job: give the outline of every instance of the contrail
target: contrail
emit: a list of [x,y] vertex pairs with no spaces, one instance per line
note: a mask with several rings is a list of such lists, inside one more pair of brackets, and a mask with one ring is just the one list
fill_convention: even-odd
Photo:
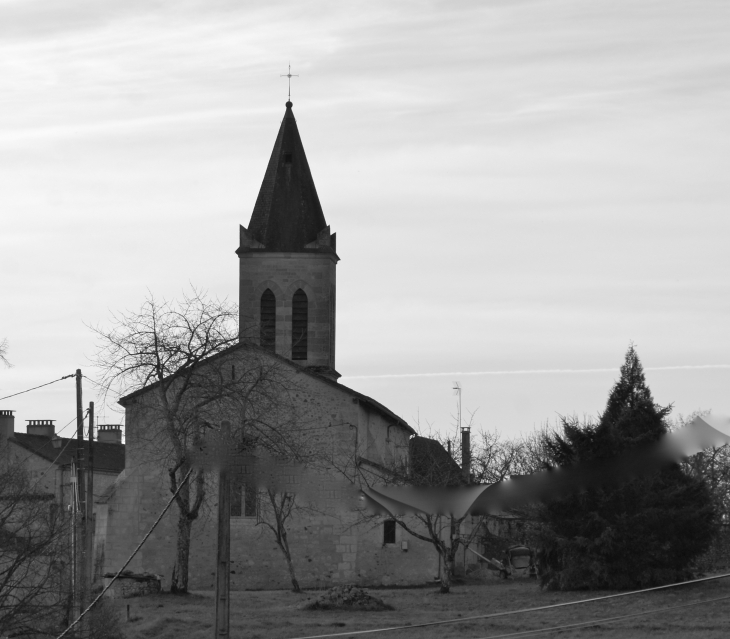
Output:
[[[345,375],[342,379],[375,379],[398,378],[439,377],[478,376],[491,376],[545,374],[564,374],[618,372],[618,368],[608,368],[566,369],[536,369],[514,370],[484,371],[440,372],[393,374],[363,375]],[[705,365],[685,365],[650,367],[644,367],[645,371],[682,370],[721,369],[730,369],[730,364],[707,364]]]

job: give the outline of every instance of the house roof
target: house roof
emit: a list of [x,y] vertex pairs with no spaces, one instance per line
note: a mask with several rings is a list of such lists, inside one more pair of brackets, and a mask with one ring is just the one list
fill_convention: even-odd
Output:
[[[46,436],[14,433],[12,440],[20,446],[37,455],[60,466],[70,465],[74,461],[78,443],[75,438],[59,438],[61,447],[55,448],[52,443],[53,438]],[[125,448],[124,444],[93,442],[94,466],[95,470],[119,473],[124,469],[125,461]],[[88,452],[89,442],[84,442],[84,450]]]
[[410,439],[409,444],[411,478],[416,484],[434,487],[446,487],[457,486],[463,482],[461,468],[451,456],[438,441],[424,437],[417,436]]
[[[375,400],[321,374],[316,371],[301,366],[277,354],[271,352],[251,342],[241,342],[225,349],[200,362],[197,366],[201,366],[215,359],[226,356],[239,349],[248,349],[262,355],[274,358],[292,368],[299,373],[306,375],[318,381],[347,394],[377,411],[408,431],[410,435],[415,435],[416,431],[404,420],[386,407]],[[122,397],[118,400],[119,404],[126,407],[130,400],[134,399],[157,387],[160,382],[156,382]],[[168,379],[176,377],[179,373],[171,375]]]
[[292,103],[287,101],[285,114],[280,127],[249,224],[248,233],[269,251],[298,252],[304,251],[306,245],[316,240],[319,232],[327,226],[292,110]]

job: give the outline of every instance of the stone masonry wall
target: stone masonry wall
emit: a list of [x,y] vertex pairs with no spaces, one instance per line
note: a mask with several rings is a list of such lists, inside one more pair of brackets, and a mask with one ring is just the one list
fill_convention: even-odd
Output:
[[[382,519],[354,526],[358,516],[344,499],[335,474],[328,480],[320,479],[321,512],[302,514],[294,520],[287,532],[300,582],[305,587],[325,586],[353,581],[363,585],[396,584],[419,584],[430,580],[437,574],[438,558],[432,546],[409,536],[397,527],[397,544],[384,545]],[[311,430],[310,444],[322,447],[323,453],[339,459],[347,473],[360,455],[385,466],[393,463],[392,456],[407,448],[408,432],[379,412],[339,387],[307,374],[295,373],[298,379],[294,400],[301,406],[302,419]],[[166,470],[158,464],[144,462],[143,448],[152,438],[139,436],[157,427],[139,407],[129,406],[127,410],[127,467],[107,504],[105,542],[102,551],[104,572],[116,571],[150,527],[170,497]],[[269,588],[290,588],[290,580],[285,560],[272,535],[253,518],[239,517],[231,520],[231,584],[234,589]],[[207,496],[199,518],[193,525],[190,565],[191,588],[208,589],[214,585],[216,542],[216,484],[212,472],[205,489]],[[175,555],[177,507],[173,505],[130,566],[131,571],[161,574],[163,589],[168,589]],[[402,548],[401,541],[407,541],[407,551]],[[232,357],[244,356],[235,351]]]
[[[383,518],[353,527],[356,517],[352,512],[336,511],[334,516],[303,514],[293,519],[287,529],[289,542],[298,579],[303,588],[324,587],[340,583],[356,583],[362,585],[402,585],[427,583],[437,575],[438,559],[433,546],[412,537],[397,527],[395,544],[383,544]],[[231,586],[234,590],[257,589],[289,589],[291,583],[285,559],[271,532],[253,518],[231,518]],[[211,498],[207,509],[193,527],[190,562],[190,583],[192,589],[209,590],[214,588],[216,564],[216,523],[214,513],[217,505],[215,499]],[[174,561],[176,514],[173,507],[130,566],[132,570],[161,574],[163,589],[169,589],[171,572]],[[131,543],[133,530],[137,528],[136,538],[140,539],[153,520],[153,510],[160,511],[166,500],[164,494],[158,493],[156,509],[140,507],[139,527],[129,520],[117,519],[118,532],[127,534]],[[106,571],[121,564],[123,553],[115,555],[112,551],[107,558]],[[216,495],[216,489],[212,481],[209,494]],[[407,550],[402,550],[401,541],[407,541]]]
[[319,253],[287,253],[247,252],[240,255],[240,324],[243,338],[246,332],[258,344],[258,327],[260,323],[260,298],[267,288],[271,289],[276,298],[276,354],[291,359],[291,346],[292,298],[295,291],[300,288],[308,295],[308,359],[300,361],[302,365],[335,367],[335,357],[334,346],[336,265],[334,255]]

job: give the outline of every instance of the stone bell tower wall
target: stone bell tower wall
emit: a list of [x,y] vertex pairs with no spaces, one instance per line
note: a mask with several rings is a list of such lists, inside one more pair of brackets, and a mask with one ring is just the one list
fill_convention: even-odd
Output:
[[311,252],[286,252],[248,251],[240,254],[240,286],[239,295],[241,339],[259,343],[261,320],[261,298],[266,289],[271,289],[276,299],[276,331],[275,352],[288,359],[292,359],[292,301],[295,292],[300,289],[306,293],[308,302],[307,359],[298,361],[303,366],[327,367],[335,370],[336,265],[337,257],[333,252],[312,250]]

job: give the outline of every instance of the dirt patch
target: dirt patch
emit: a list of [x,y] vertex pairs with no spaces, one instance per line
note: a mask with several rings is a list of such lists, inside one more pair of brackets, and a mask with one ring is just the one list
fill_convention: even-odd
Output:
[[395,610],[392,606],[388,605],[379,598],[369,594],[367,590],[353,585],[335,586],[312,601],[308,601],[299,607],[303,610],[332,610],[355,611],[378,611]]

